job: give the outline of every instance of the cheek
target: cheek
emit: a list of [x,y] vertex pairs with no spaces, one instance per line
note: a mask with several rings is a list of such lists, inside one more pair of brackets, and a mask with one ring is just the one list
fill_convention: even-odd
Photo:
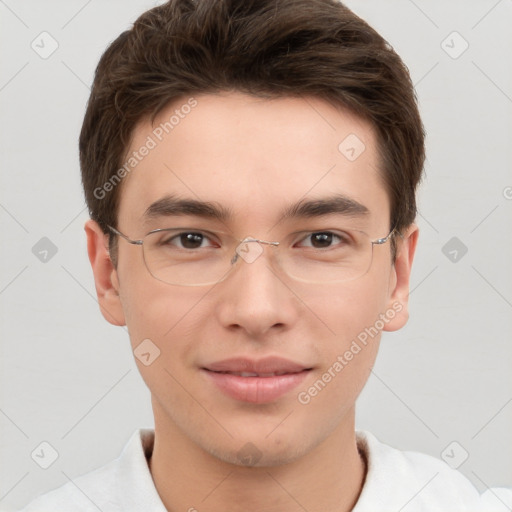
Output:
[[[208,339],[208,329],[211,325],[211,301],[208,287],[183,287],[166,284],[154,279],[148,272],[141,275],[133,273],[126,281],[126,286],[122,288],[122,300],[128,332],[138,367],[146,383],[155,372],[153,367],[168,371],[177,377],[186,374],[197,362],[197,354],[200,347],[200,342]],[[150,346],[154,345],[159,358],[149,367],[144,365],[137,357],[138,350],[142,350],[143,342]]]
[[187,327],[187,320],[194,310],[195,301],[185,298],[173,287],[163,284],[149,282],[146,278],[145,286],[137,287],[135,279],[130,290],[125,292],[123,306],[127,309],[126,321],[135,362],[144,381],[150,390],[162,400],[174,404],[176,397],[169,391],[176,388],[176,382],[184,382],[193,357],[193,333]]
[[384,302],[368,289],[366,294],[360,287],[357,291],[348,292],[330,301],[331,317],[331,327],[335,334],[333,341],[323,348],[327,358],[321,357],[326,366],[323,371],[328,371],[330,376],[335,375],[338,382],[345,391],[350,393],[364,384],[374,363],[378,348],[382,326],[378,322]]
[[132,344],[136,345],[142,339],[151,338],[163,351],[171,345],[176,346],[185,335],[182,331],[187,324],[188,315],[193,314],[194,308],[198,301],[194,293],[184,294],[170,285],[162,284],[161,286],[156,282],[137,289],[133,289],[124,295],[123,304],[127,313],[126,320]]
[[161,282],[152,277],[145,265],[141,247],[130,247],[130,251],[120,254],[118,271],[120,286],[120,296],[133,349],[143,340],[148,338],[159,344],[165,333],[171,329],[176,322],[176,317],[183,316],[186,305],[180,298],[181,289]]
[[388,302],[388,289],[385,272],[382,276],[370,275],[357,281],[333,288],[331,293],[311,295],[309,303],[312,310],[317,311],[322,322],[318,321],[313,329],[317,331],[315,347],[317,354],[317,360],[321,362],[319,366],[312,394],[319,393],[318,405],[323,402],[325,407],[329,407],[326,403],[339,404],[349,404],[353,402],[365,384],[374,365],[385,320],[391,320],[391,315],[386,316],[386,309]]
[[327,342],[325,348],[330,347],[334,350],[341,350],[367,328],[373,326],[379,318],[381,314],[385,312],[389,299],[389,271],[388,274],[372,275],[368,274],[363,278],[350,282],[337,285],[330,285],[321,289],[309,291],[308,297],[305,301],[312,311],[318,312],[317,329],[323,328],[324,333],[322,338]]

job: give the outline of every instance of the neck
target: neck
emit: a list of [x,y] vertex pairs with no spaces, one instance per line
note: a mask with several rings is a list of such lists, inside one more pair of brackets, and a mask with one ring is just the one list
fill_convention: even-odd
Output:
[[282,465],[261,467],[248,467],[227,463],[198,446],[169,420],[155,413],[155,442],[150,464],[150,470],[157,490],[164,505],[169,512],[181,511],[198,512],[224,512],[228,507],[231,512],[246,512],[249,503],[252,510],[264,510],[268,512],[281,512],[296,511],[298,507],[309,512],[349,512],[355,506],[364,482],[366,471],[366,463],[357,448],[354,427],[354,411],[351,411],[350,418],[329,435],[322,443],[298,459]]

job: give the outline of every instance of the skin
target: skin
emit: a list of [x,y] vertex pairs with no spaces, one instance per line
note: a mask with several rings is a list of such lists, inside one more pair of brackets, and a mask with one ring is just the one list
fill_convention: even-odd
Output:
[[[193,287],[173,286],[154,279],[143,264],[142,249],[119,238],[118,267],[114,267],[108,255],[107,237],[94,221],[87,221],[85,228],[99,303],[106,320],[115,325],[127,325],[133,349],[148,337],[161,351],[160,356],[148,367],[135,360],[151,392],[155,423],[155,444],[150,467],[156,487],[167,510],[225,511],[227,504],[232,511],[258,510],[288,512],[303,507],[309,511],[349,511],[355,505],[365,479],[365,465],[358,453],[354,429],[355,401],[367,381],[378,350],[380,334],[374,338],[306,406],[298,402],[297,393],[310,387],[350,346],[357,335],[395,305],[403,307],[383,328],[394,332],[406,323],[410,273],[419,229],[412,224],[398,241],[398,255],[393,265],[389,243],[375,247],[372,265],[365,275],[350,282],[321,285],[302,283],[270,270],[271,250],[268,246],[254,263],[238,265],[228,278],[214,286]],[[326,219],[278,221],[280,209],[303,198],[321,198],[339,192],[367,206],[370,214],[358,220],[373,240],[389,233],[390,204],[381,176],[373,127],[354,115],[318,99],[283,98],[270,100],[234,93],[212,95],[196,95],[198,105],[153,149],[123,181],[117,228],[134,240],[152,229],[167,227],[165,217],[143,224],[142,214],[152,202],[169,193],[224,205],[234,211],[234,218],[225,224],[186,216],[180,221],[213,229],[230,230],[240,238],[252,236],[266,240],[278,240],[301,224],[316,230],[328,224]],[[251,404],[231,399],[205,380],[199,369],[202,365],[238,355],[258,359],[268,355],[284,357],[313,368],[301,386],[270,404]],[[128,153],[140,147],[156,125],[168,118],[184,99],[163,110],[152,127],[148,120],[137,124]],[[352,163],[337,148],[348,134],[356,134],[366,145],[365,151]],[[256,463],[243,465],[236,453],[250,441],[262,455]]]

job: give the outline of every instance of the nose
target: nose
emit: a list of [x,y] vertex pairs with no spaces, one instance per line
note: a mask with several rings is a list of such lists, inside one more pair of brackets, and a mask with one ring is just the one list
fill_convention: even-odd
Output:
[[285,278],[274,263],[275,255],[270,253],[276,249],[267,243],[261,243],[250,237],[240,243],[232,260],[233,266],[229,275],[217,288],[218,292],[218,298],[216,313],[220,323],[227,329],[244,331],[252,338],[261,338],[268,335],[272,331],[281,331],[289,329],[299,318],[299,302],[290,288]]

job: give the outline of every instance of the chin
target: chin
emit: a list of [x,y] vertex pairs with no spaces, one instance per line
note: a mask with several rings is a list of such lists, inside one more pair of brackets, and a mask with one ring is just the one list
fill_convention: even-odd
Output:
[[273,446],[266,446],[261,443],[256,444],[249,441],[237,449],[223,449],[218,447],[209,450],[210,455],[228,464],[237,466],[242,468],[259,468],[280,466],[291,463],[302,456],[302,452],[293,447],[281,448]]
[[322,440],[300,439],[289,432],[285,435],[269,434],[268,430],[257,432],[253,429],[234,436],[230,441],[223,439],[219,444],[213,444],[211,438],[204,443],[199,443],[210,455],[223,462],[240,467],[257,468],[280,466],[291,463],[300,458],[320,444]]

